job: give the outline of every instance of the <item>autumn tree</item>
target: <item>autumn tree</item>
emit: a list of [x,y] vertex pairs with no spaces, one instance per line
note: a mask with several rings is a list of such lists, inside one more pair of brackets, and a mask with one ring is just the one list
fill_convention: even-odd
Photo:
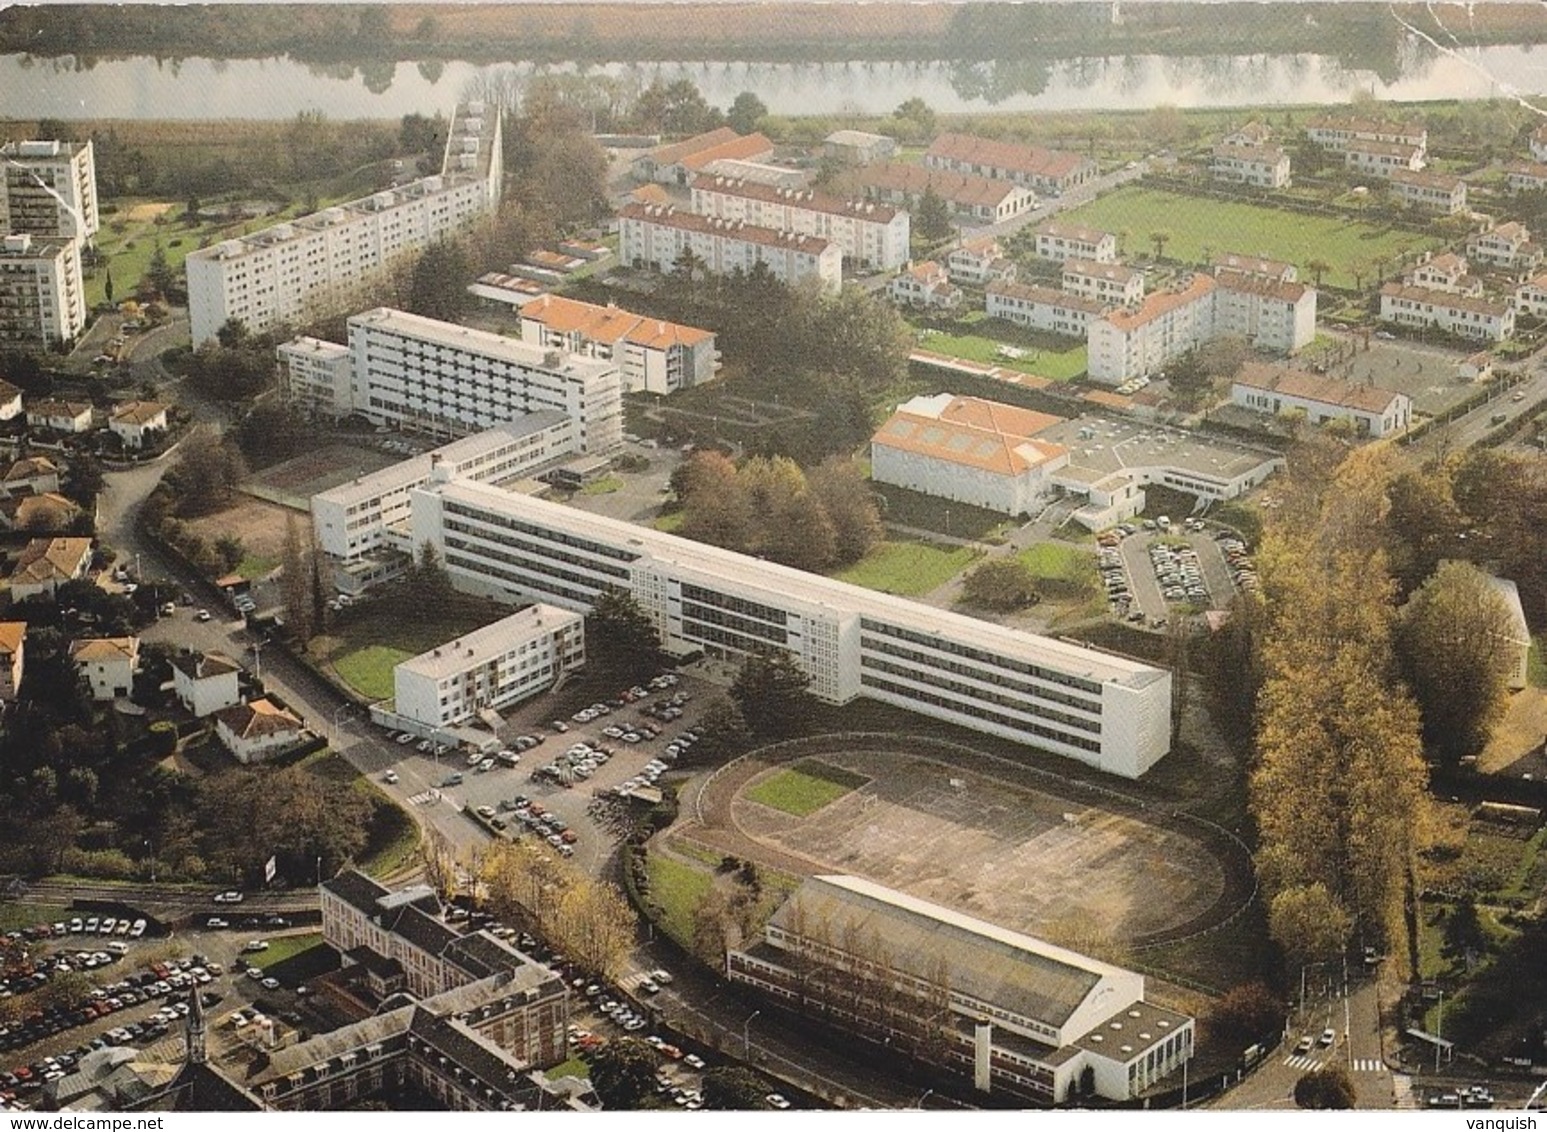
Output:
[[553,923],[549,930],[549,937],[585,970],[616,979],[622,972],[634,945],[635,917],[623,894],[611,883],[571,872],[558,900]]
[[871,486],[860,467],[851,459],[834,455],[806,473],[808,487],[828,517],[834,532],[834,559],[836,564],[847,565],[863,559],[884,538],[884,528]]
[[1260,980],[1235,986],[1215,1003],[1207,1016],[1206,1023],[1211,1040],[1216,1040],[1228,1047],[1249,1045],[1265,1035],[1279,1033],[1285,1020],[1284,1002]]
[[1468,563],[1453,561],[1444,564],[1418,589],[1403,608],[1397,624],[1396,643],[1405,676],[1419,704],[1426,747],[1439,762],[1447,765],[1482,749],[1505,709],[1509,678],[1519,649],[1530,643],[1515,623],[1509,606],[1485,573]]
[[712,970],[719,970],[723,968],[730,943],[731,910],[728,895],[717,885],[711,883],[693,908],[691,950],[696,957]]
[[1304,1074],[1296,1083],[1292,1094],[1297,1108],[1315,1110],[1351,1109],[1355,1106],[1356,1096],[1352,1081],[1345,1068],[1339,1065],[1331,1064]]
[[683,520],[678,532],[684,537],[743,552],[751,546],[754,515],[751,509],[747,488],[739,476],[734,462],[719,452],[701,451],[692,454],[671,476],[671,485],[683,509]]
[[1385,528],[1389,535],[1391,569],[1405,593],[1413,590],[1432,574],[1443,558],[1451,556],[1463,545],[1461,537],[1469,523],[1454,499],[1449,475],[1440,466],[1398,473],[1387,489],[1388,510],[1385,517]]
[[1036,577],[1025,563],[1012,556],[988,559],[969,572],[963,580],[963,601],[970,605],[998,612],[1013,612],[1039,601]]
[[423,867],[426,881],[443,901],[449,902],[457,893],[458,864],[455,850],[445,834],[433,826],[427,826],[419,845],[418,856]]
[[1310,963],[1332,959],[1342,953],[1347,943],[1351,927],[1351,918],[1341,902],[1320,882],[1283,888],[1272,897],[1268,911],[1270,933],[1294,963]]
[[632,1037],[624,1036],[611,1041],[591,1056],[590,1081],[605,1109],[619,1111],[634,1109],[653,1092],[657,1058],[655,1051],[644,1042]]

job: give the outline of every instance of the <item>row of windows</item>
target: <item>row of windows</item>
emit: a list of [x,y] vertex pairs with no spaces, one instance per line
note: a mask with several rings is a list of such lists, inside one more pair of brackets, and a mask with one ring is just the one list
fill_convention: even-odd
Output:
[[1100,702],[1041,688],[1035,685],[1006,679],[996,675],[984,673],[981,668],[949,661],[866,635],[861,641],[864,648],[902,659],[911,660],[937,671],[941,670],[982,680],[991,679],[1028,696],[1098,714],[1102,711]]
[[[447,561],[481,575],[487,575],[506,580],[526,591],[538,590],[588,605],[595,601],[596,595],[595,585],[587,580],[556,569],[528,563],[514,556],[504,555],[480,546],[475,546],[462,540],[447,538],[446,543],[448,550]],[[452,548],[471,550],[482,558],[495,558],[518,566],[526,573],[518,573],[460,555],[450,554]],[[591,588],[577,589],[556,579],[574,582]],[[544,575],[543,581],[537,581],[526,575],[534,573]]]
[[861,626],[864,631],[911,642],[936,651],[965,657],[992,666],[1030,676],[1062,686],[1074,688],[1098,695],[1102,689],[1099,682],[1042,666],[1005,657],[924,633],[905,629],[869,618],[862,618]]
[[1100,742],[1076,736],[1007,716],[984,707],[973,706],[968,710],[958,701],[894,683],[872,675],[862,675],[862,681],[865,686],[897,696],[910,702],[930,704],[960,715],[967,715],[974,719],[985,721],[1017,732],[1035,736],[1098,754],[1102,748]]
[[[515,519],[506,515],[477,510],[458,503],[448,501],[445,508],[447,514],[474,519],[485,525],[510,529],[541,539],[545,542],[568,546],[587,553],[625,563],[633,563],[641,557],[636,553],[604,544],[560,531]],[[627,577],[627,571],[617,576]]]
[[782,646],[787,644],[789,635],[784,628],[769,625],[732,613],[685,601],[681,607],[684,620],[693,619],[701,623],[725,627],[743,635],[759,638]]
[[1031,714],[1094,734],[1099,734],[1101,729],[1099,720],[1089,720],[1027,702],[1024,697],[1007,695],[983,689],[909,666],[894,664],[867,655],[862,658],[862,680],[866,669],[883,672],[952,692],[960,697],[958,710],[975,710],[978,704],[986,702],[1016,711]]
[[767,641],[752,637],[727,629],[684,619],[682,625],[684,638],[723,646],[743,653],[756,651],[767,646]]
[[786,611],[754,601],[725,594],[683,581],[679,586],[683,598],[748,616],[771,624],[783,626],[788,624],[789,616]]

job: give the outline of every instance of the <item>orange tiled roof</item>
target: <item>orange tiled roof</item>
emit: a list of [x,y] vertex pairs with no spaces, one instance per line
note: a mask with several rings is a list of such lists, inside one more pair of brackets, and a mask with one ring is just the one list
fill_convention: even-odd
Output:
[[1220,289],[1269,297],[1290,303],[1297,303],[1313,288],[1306,284],[1296,282],[1290,283],[1250,273],[1222,269],[1216,273],[1215,278]]
[[959,207],[998,207],[1007,197],[1032,191],[1008,181],[992,179],[914,164],[890,162],[863,167],[852,174],[850,183],[887,191],[918,195],[931,189],[941,198]]
[[719,160],[753,160],[773,153],[773,144],[761,132],[748,135],[734,138],[705,150],[691,154],[681,159],[681,163],[687,170],[695,172],[711,162]]
[[115,423],[144,425],[166,412],[167,405],[148,401],[131,401],[119,406],[112,411],[110,419]]
[[615,307],[601,306],[559,296],[545,295],[523,305],[520,312],[523,318],[531,318],[558,333],[576,333],[589,340],[611,344],[625,340],[650,348],[666,348],[674,344],[695,345],[714,336],[711,331],[645,317]]
[[1034,146],[998,141],[957,133],[946,133],[934,140],[928,151],[929,156],[1018,172],[1026,175],[1054,179],[1064,179],[1092,164],[1089,159],[1077,154]]
[[21,649],[26,637],[28,626],[27,622],[0,622],[0,655],[13,655]]
[[873,436],[873,441],[887,446],[1001,475],[1016,475],[1067,453],[1063,446],[1035,439],[1035,435],[1061,422],[1061,418],[979,398],[956,397],[935,417],[899,409]]
[[684,157],[710,149],[741,136],[731,127],[726,126],[660,147],[650,152],[648,156],[654,160],[657,165],[669,165],[677,163]]
[[18,558],[17,566],[12,575],[12,581],[37,584],[74,578],[83,561],[89,560],[92,539],[75,537],[32,539]]
[[1187,286],[1179,289],[1155,292],[1146,297],[1137,309],[1125,309],[1114,311],[1106,316],[1108,322],[1118,329],[1126,331],[1138,328],[1172,311],[1195,301],[1212,292],[1216,286],[1213,277],[1197,273]]
[[299,731],[303,728],[302,720],[265,697],[251,702],[233,705],[216,713],[215,718],[222,723],[239,738],[248,739]]
[[1501,317],[1510,309],[1507,302],[1410,285],[1393,281],[1383,285],[1381,295],[1423,303],[1438,307],[1473,312],[1493,317]]
[[134,662],[138,653],[138,639],[133,637],[81,639],[72,642],[70,646],[70,657],[77,662],[105,662],[119,660]]
[[789,189],[764,183],[713,175],[701,175],[694,178],[691,186],[693,190],[795,207],[832,215],[840,215],[883,224],[889,223],[897,216],[898,210],[891,206],[874,202],[850,200],[809,189]]
[[1396,399],[1404,395],[1395,391],[1364,385],[1353,384],[1336,378],[1248,361],[1234,378],[1235,382],[1246,387],[1341,407],[1376,413],[1384,413]]
[[767,246],[795,249],[813,255],[820,255],[835,245],[831,241],[818,237],[780,231],[733,221],[723,221],[670,207],[656,207],[632,203],[624,206],[619,212],[620,219],[632,219],[685,231],[705,232]]

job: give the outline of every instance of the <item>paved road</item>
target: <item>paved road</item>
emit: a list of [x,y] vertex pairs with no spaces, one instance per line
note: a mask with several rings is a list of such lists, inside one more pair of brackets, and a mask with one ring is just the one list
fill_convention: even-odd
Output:
[[1488,433],[1503,423],[1494,421],[1499,415],[1511,421],[1547,398],[1547,365],[1543,359],[1543,351],[1538,351],[1527,364],[1525,380],[1509,390],[1500,389],[1499,394],[1464,416],[1432,429],[1407,448],[1416,458],[1423,459],[1463,450],[1476,444]]

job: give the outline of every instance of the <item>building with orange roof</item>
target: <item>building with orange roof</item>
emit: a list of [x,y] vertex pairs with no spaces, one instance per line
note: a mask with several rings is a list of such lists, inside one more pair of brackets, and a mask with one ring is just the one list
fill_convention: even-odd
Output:
[[1071,258],[1079,258],[1101,263],[1111,263],[1117,261],[1117,235],[1113,233],[1050,219],[1036,228],[1036,255],[1040,258],[1062,262]]
[[1078,154],[1015,143],[992,140],[958,133],[945,133],[936,138],[924,156],[925,166],[1024,184],[1043,192],[1056,195],[1094,178],[1098,170],[1095,162]]
[[1393,197],[1407,206],[1427,211],[1451,215],[1467,210],[1467,182],[1459,176],[1437,172],[1419,172],[1406,169],[1396,169],[1390,175],[1389,180]]
[[0,622],[0,701],[11,701],[17,697],[24,675],[24,649],[28,626],[26,622]]
[[1401,392],[1352,383],[1328,376],[1282,367],[1251,362],[1244,365],[1232,383],[1231,398],[1233,403],[1256,412],[1276,415],[1288,411],[1303,410],[1308,421],[1318,425],[1334,420],[1351,420],[1358,436],[1383,437],[1406,429],[1411,421],[1412,399]]
[[761,264],[776,280],[791,286],[813,278],[828,292],[836,293],[841,288],[843,251],[839,244],[829,239],[737,221],[720,220],[673,208],[629,203],[619,211],[620,257],[625,265],[666,273],[672,271],[686,252],[695,256],[699,269],[713,275],[741,272],[749,274]]
[[900,406],[871,438],[872,479],[938,497],[1014,516],[1032,514],[1050,493],[1049,476],[1068,462],[1068,449],[1037,438],[1040,433],[1061,422],[1061,418],[997,402],[945,393],[916,397]]
[[995,282],[985,289],[986,311],[989,317],[1002,319],[1035,329],[1085,339],[1092,321],[1110,310],[1110,304],[1054,288],[1018,282]]
[[697,172],[716,160],[735,160],[764,163],[773,153],[773,143],[760,132],[742,136],[729,127],[721,127],[702,134],[657,148],[638,158],[632,163],[632,175],[637,181],[679,185],[686,185]]
[[287,709],[266,697],[233,705],[214,713],[216,735],[238,761],[247,764],[258,762],[275,753],[295,745],[305,737],[305,729],[302,720]]
[[907,263],[910,252],[910,220],[908,212],[876,201],[852,200],[811,189],[797,190],[749,180],[703,175],[692,179],[692,210],[700,215],[819,237],[838,244],[850,265],[870,270],[892,270]]
[[964,240],[946,256],[946,268],[953,282],[976,286],[984,286],[992,282],[1008,282],[1016,279],[1017,267],[1013,260],[1006,257],[1002,246],[996,237],[986,235]]
[[1540,191],[1547,188],[1547,165],[1540,162],[1516,162],[1506,168],[1508,190],[1511,192]]
[[1542,248],[1533,242],[1530,231],[1521,223],[1512,221],[1494,226],[1469,237],[1467,245],[1468,257],[1502,268],[1514,270],[1533,270],[1542,262]]
[[1214,296],[1217,285],[1211,276],[1196,274],[1187,283],[1151,293],[1138,306],[1118,309],[1092,321],[1088,333],[1088,374],[1092,380],[1118,385],[1130,378],[1158,373],[1168,361],[1214,337]]
[[719,365],[714,332],[638,315],[612,305],[602,306],[554,295],[543,295],[520,308],[522,341],[607,360],[617,365],[629,392],[649,392],[663,395],[712,381]]
[[1353,172],[1388,179],[1398,172],[1416,173],[1424,168],[1424,150],[1420,147],[1403,143],[1392,143],[1376,141],[1357,141],[1351,143],[1344,151],[1345,168]]
[[1410,286],[1456,294],[1481,297],[1484,287],[1482,279],[1469,273],[1470,264],[1466,258],[1455,253],[1446,252],[1439,254],[1432,254],[1415,265],[1413,270],[1403,276],[1403,283]]
[[1511,301],[1490,299],[1480,295],[1458,294],[1390,281],[1382,287],[1380,316],[1382,320],[1415,327],[1435,327],[1460,337],[1486,341],[1503,341],[1514,334],[1516,308]]
[[1145,278],[1143,271],[1118,263],[1106,263],[1075,257],[1064,260],[1061,278],[1062,289],[1070,294],[1112,305],[1126,306],[1140,302],[1144,294]]
[[985,224],[992,224],[1011,219],[1037,207],[1037,195],[1031,187],[1007,180],[1000,180],[910,163],[886,162],[852,172],[844,182],[864,192],[866,196],[905,206],[928,192],[933,192],[959,217]]
[[1372,142],[1407,145],[1426,151],[1427,143],[1427,130],[1422,126],[1372,119],[1320,116],[1309,121],[1306,126],[1306,134],[1309,140],[1325,148],[1341,152],[1356,142]]
[[82,680],[86,683],[94,700],[105,701],[127,696],[132,692],[134,674],[139,669],[139,638],[130,636],[113,638],[82,639],[71,642],[69,654]]
[[148,434],[165,433],[168,427],[167,406],[157,402],[134,400],[115,407],[109,414],[109,428],[113,434],[119,436],[126,448],[138,449],[144,446]]
[[932,260],[911,265],[888,282],[888,296],[897,303],[919,308],[954,309],[960,306],[963,292],[950,281],[948,271],[938,262]]
[[22,551],[10,579],[11,593],[14,601],[45,594],[53,597],[61,583],[86,576],[92,557],[92,540],[84,537],[33,538]]
[[1227,252],[1214,254],[1211,265],[1217,272],[1222,269],[1260,276],[1282,282],[1296,282],[1298,277],[1297,269],[1293,264],[1262,257]]
[[1209,168],[1213,179],[1233,183],[1241,183],[1263,188],[1274,189],[1287,187],[1291,182],[1291,159],[1287,151],[1275,145],[1221,144],[1214,147]]
[[1514,292],[1515,304],[1519,312],[1539,317],[1547,315],[1547,271],[1534,276],[1518,284]]
[[1318,297],[1316,289],[1308,284],[1282,281],[1256,274],[1219,269],[1215,273],[1214,336],[1239,336],[1256,349],[1293,356],[1314,340]]

